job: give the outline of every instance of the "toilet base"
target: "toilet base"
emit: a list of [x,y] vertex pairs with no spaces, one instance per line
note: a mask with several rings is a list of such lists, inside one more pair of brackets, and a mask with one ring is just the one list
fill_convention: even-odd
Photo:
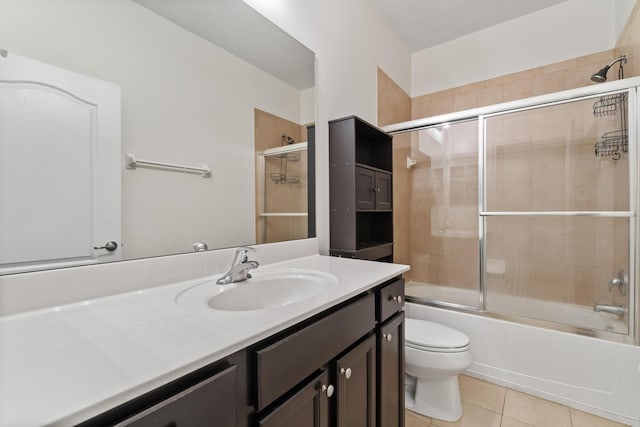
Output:
[[413,411],[429,417],[447,421],[456,421],[460,419],[463,413],[457,376],[431,380],[416,379],[415,390],[412,386],[405,389],[405,407]]

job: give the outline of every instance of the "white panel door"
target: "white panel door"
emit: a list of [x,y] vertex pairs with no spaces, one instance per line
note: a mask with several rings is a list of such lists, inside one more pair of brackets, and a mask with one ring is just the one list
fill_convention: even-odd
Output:
[[[0,54],[0,274],[120,259],[121,250],[120,103],[120,90],[118,86],[9,53]],[[114,252],[96,248],[114,240],[119,246]]]

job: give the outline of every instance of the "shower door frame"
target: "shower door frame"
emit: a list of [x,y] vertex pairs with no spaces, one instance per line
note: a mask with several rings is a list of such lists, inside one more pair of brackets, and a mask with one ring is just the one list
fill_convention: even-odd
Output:
[[[636,280],[636,272],[640,271],[637,250],[640,244],[640,236],[637,222],[639,209],[637,192],[640,187],[640,178],[638,174],[638,142],[640,121],[637,116],[640,109],[638,92],[640,88],[640,77],[616,81],[498,104],[390,125],[382,129],[393,135],[421,130],[427,128],[473,120],[478,121],[478,204],[479,284],[479,301],[477,307],[436,300],[407,297],[407,301],[436,306],[460,311],[471,312],[481,315],[554,330],[606,339],[610,341],[640,345],[640,317],[637,312],[640,307],[640,294]],[[628,97],[628,135],[629,211],[623,211],[498,212],[486,211],[486,131],[485,120],[490,117],[574,102],[622,92],[626,92]],[[500,215],[539,216],[549,216],[624,217],[628,218],[629,269],[628,280],[628,334],[581,328],[566,324],[485,310],[486,276],[486,238],[485,234],[487,217]]]

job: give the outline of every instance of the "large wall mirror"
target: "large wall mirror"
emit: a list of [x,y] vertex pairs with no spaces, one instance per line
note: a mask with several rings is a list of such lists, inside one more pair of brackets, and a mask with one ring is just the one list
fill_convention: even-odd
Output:
[[0,152],[0,275],[86,264],[124,260],[310,237],[315,236],[313,198],[314,54],[240,0],[4,0],[0,4]]

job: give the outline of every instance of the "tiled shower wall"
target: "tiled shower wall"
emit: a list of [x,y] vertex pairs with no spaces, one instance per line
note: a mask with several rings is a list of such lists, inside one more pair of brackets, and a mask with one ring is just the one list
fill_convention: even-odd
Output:
[[[382,71],[378,69],[378,122],[379,126],[534,96],[593,84],[590,80],[591,75],[624,52],[630,56],[625,68],[625,78],[640,75],[640,6],[636,4],[616,47],[607,51],[430,94],[411,98]],[[406,158],[411,156],[412,135],[405,134],[394,137],[394,261],[413,266],[406,278],[425,283],[456,283],[457,287],[477,288],[477,268],[469,265],[470,256],[456,256],[456,254],[473,254],[477,249],[477,239],[449,239],[449,244],[443,244],[443,239],[431,236],[430,227],[433,194],[429,194],[431,165],[428,159],[423,159],[410,170],[406,167]],[[585,251],[585,245],[558,235],[552,225],[539,240],[546,240],[545,246],[554,243],[557,251],[569,250],[576,261],[574,267],[562,272],[546,269],[548,263],[540,262],[538,270],[533,273],[535,283],[551,283],[545,278],[550,275],[554,277],[566,276],[563,282],[571,285],[564,288],[551,284],[536,289],[519,277],[514,280],[496,279],[493,290],[519,294],[525,296],[589,305],[599,299],[606,301],[612,298],[605,287],[586,286],[586,279],[605,281],[609,271],[622,255],[617,249],[605,274],[601,267],[596,267],[593,257],[606,252],[608,243],[602,243],[596,253]],[[597,238],[598,232],[610,232],[616,235],[624,234],[624,230],[611,222],[603,226],[588,224],[577,225],[585,233],[578,233],[590,242]],[[528,179],[544,171],[532,169],[543,164],[553,150],[538,153],[543,157],[536,160],[530,153],[519,173],[527,173]],[[581,155],[591,163],[593,143],[589,142],[582,148],[576,146],[573,162],[578,161]],[[505,261],[514,254],[504,244],[498,251],[504,254]],[[541,250],[540,256],[546,259],[553,255],[553,251]],[[617,65],[609,71],[609,79],[616,79]],[[558,186],[549,186],[552,192],[564,186],[558,177]],[[503,187],[511,179],[503,176]],[[619,186],[616,191],[626,192],[626,187]],[[580,194],[577,188],[566,194]],[[510,154],[502,150],[503,159]],[[554,159],[566,161],[563,155]],[[543,192],[540,200],[548,200]],[[497,174],[506,173],[503,167]],[[475,273],[465,276],[464,271]],[[518,148],[510,145],[509,150]]]

